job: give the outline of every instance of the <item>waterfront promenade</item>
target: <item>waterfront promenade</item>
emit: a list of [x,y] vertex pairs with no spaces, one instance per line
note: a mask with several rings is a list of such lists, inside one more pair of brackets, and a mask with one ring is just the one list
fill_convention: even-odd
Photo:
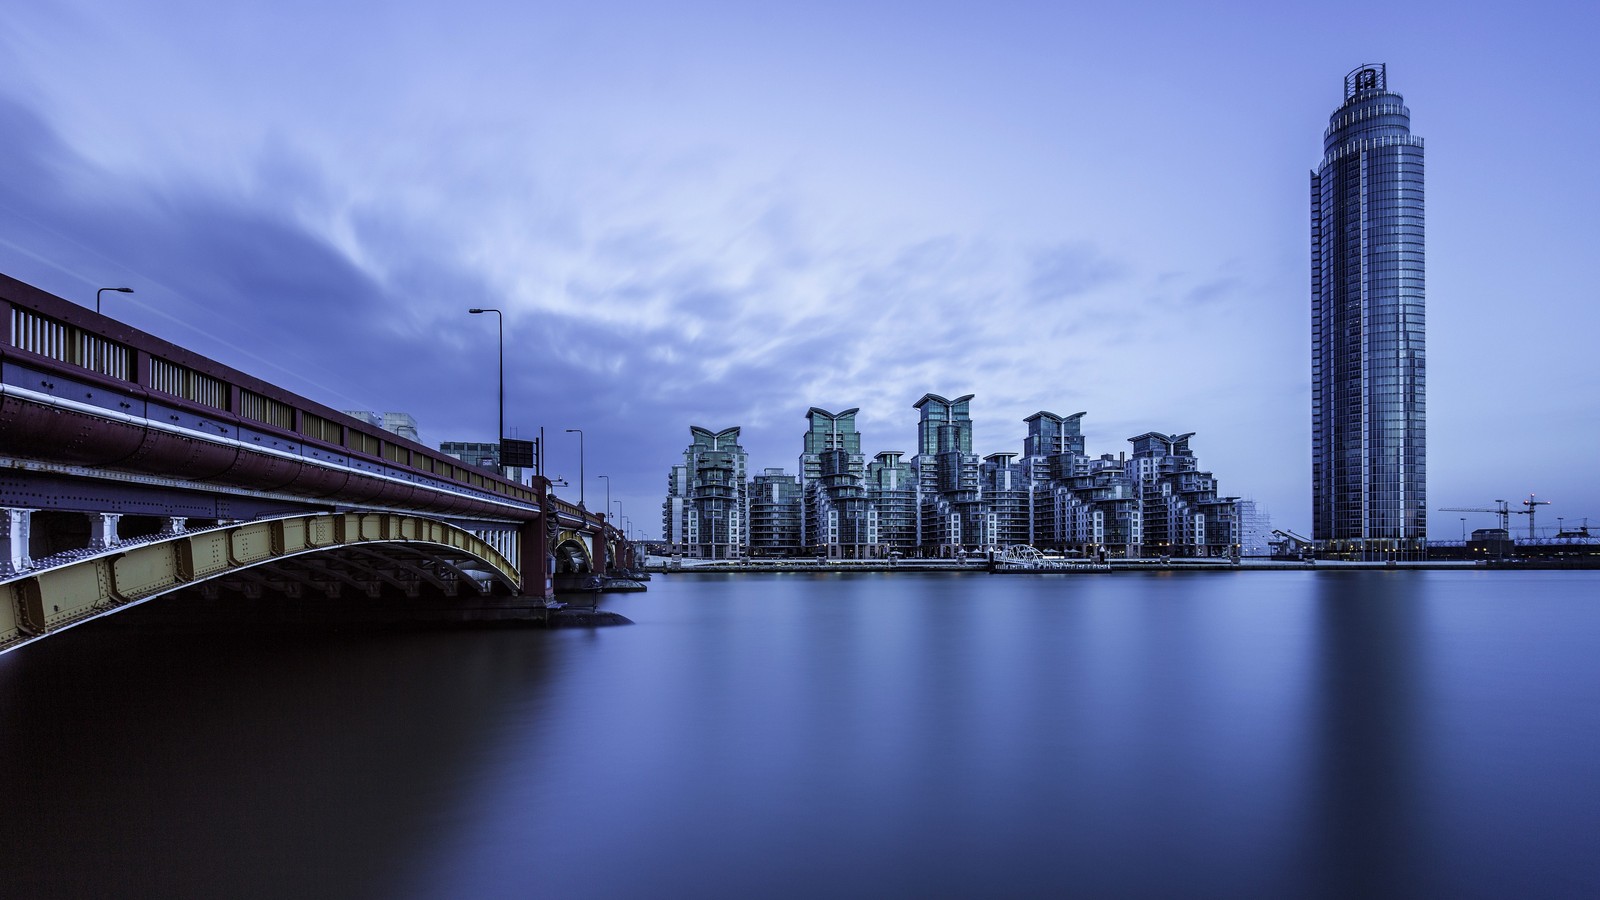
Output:
[[[1301,561],[1245,558],[1236,563],[1226,559],[1206,558],[1135,558],[1110,560],[1094,564],[1080,560],[1056,560],[1062,567],[1051,570],[1017,570],[1053,574],[1087,574],[1126,571],[1195,571],[1374,570],[1391,569],[1414,570],[1469,570],[1490,568],[1482,562],[1461,560],[1393,562],[1366,561],[1317,560],[1313,563]],[[855,559],[759,559],[739,560],[671,559],[652,555],[647,558],[645,570],[653,572],[884,572],[988,571],[991,567],[989,559],[979,556],[962,560],[936,559],[859,560]]]

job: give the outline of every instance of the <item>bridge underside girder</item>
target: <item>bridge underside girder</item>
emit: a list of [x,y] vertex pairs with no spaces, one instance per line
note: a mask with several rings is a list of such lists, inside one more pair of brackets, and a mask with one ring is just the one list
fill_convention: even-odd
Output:
[[193,593],[211,601],[226,597],[300,599],[308,593],[326,599],[449,601],[435,611],[447,616],[457,613],[494,618],[514,607],[521,611],[519,573],[498,551],[476,536],[448,524],[416,516],[370,513],[304,515],[257,521],[171,536],[164,540],[124,546],[66,564],[0,581],[0,652],[43,635],[168,593]]
[[374,600],[393,590],[413,600],[425,596],[451,598],[460,596],[464,588],[474,596],[489,596],[493,586],[467,565],[438,553],[423,552],[407,545],[380,545],[372,547],[345,547],[323,553],[293,557],[245,569],[204,582],[198,586],[203,595],[214,599],[232,590],[254,598],[270,592],[298,599],[307,590],[330,599],[338,599],[348,587]]

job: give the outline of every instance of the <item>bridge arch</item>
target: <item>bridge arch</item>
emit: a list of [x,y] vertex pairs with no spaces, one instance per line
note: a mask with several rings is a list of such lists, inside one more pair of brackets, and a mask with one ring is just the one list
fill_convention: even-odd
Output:
[[[296,593],[307,587],[334,595],[349,587],[375,595],[382,589],[396,588],[412,597],[424,585],[449,596],[464,588],[470,595],[487,596],[497,584],[508,594],[520,593],[521,575],[510,561],[486,541],[454,525],[414,515],[387,513],[318,513],[266,519],[171,535],[136,544],[120,545],[100,553],[0,580],[0,653],[73,625],[186,588],[237,577],[244,586],[281,585]],[[316,561],[339,557],[341,566],[316,565]]]
[[590,574],[594,572],[593,556],[586,542],[579,537],[576,532],[562,531],[553,552],[556,574]]

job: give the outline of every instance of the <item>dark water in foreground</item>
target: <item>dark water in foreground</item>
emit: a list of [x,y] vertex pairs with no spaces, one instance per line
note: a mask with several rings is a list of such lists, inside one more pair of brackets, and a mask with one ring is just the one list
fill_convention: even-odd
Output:
[[1600,573],[1277,572],[1060,576],[910,575],[658,575],[648,593],[608,601],[638,625],[593,631],[481,630],[410,633],[164,634],[107,623],[80,627],[0,658],[0,893],[7,896],[648,897],[899,896],[1600,897]]

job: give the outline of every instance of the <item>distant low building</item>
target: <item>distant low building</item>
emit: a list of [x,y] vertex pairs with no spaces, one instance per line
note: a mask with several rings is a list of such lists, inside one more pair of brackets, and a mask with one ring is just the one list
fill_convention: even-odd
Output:
[[498,445],[491,442],[470,442],[449,441],[440,443],[439,448],[442,453],[457,459],[472,467],[494,468],[498,466]]
[[417,421],[411,414],[402,412],[389,412],[379,413],[374,411],[356,410],[342,410],[343,413],[407,439],[421,443]]
[[381,426],[386,430],[408,439],[421,442],[416,419],[411,414],[400,412],[385,412],[382,416]]
[[1236,503],[1240,534],[1240,556],[1271,556],[1272,529],[1270,516],[1266,506],[1252,499],[1239,499]]
[[[440,452],[462,461],[467,466],[489,469],[499,471],[499,446],[492,442],[472,442],[446,441],[439,445]],[[510,467],[505,470],[505,477],[519,483],[523,483],[523,469],[516,467]]]

